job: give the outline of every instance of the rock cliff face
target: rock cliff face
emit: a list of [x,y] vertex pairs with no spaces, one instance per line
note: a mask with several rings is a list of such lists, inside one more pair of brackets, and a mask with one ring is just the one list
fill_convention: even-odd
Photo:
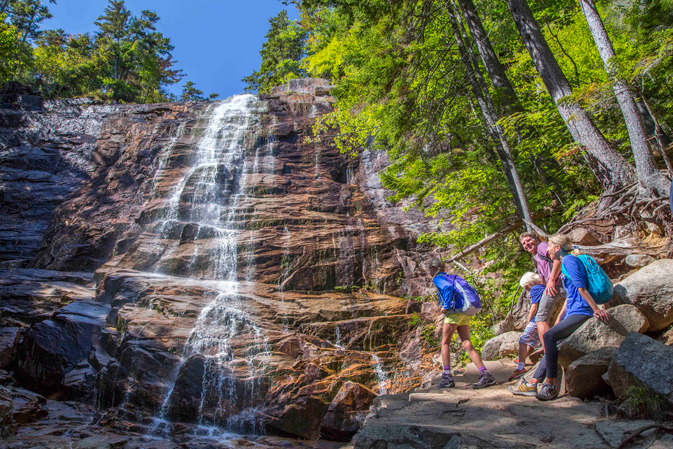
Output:
[[405,391],[422,383],[431,363],[412,323],[416,314],[434,321],[437,309],[401,296],[428,294],[430,249],[416,244],[417,235],[438,226],[420,215],[389,204],[376,174],[387,165],[384,155],[366,152],[358,160],[346,159],[329,143],[305,143],[315,119],[332,108],[328,85],[322,80],[300,80],[261,98],[240,96],[216,103],[100,106],[74,102],[46,103],[19,101],[3,110],[0,155],[0,188],[4,218],[0,233],[0,270],[1,325],[9,329],[0,359],[22,386],[53,399],[76,399],[93,405],[100,425],[117,426],[129,420],[143,432],[171,436],[188,425],[216,425],[236,432],[273,433],[291,437],[349,439],[377,393]]

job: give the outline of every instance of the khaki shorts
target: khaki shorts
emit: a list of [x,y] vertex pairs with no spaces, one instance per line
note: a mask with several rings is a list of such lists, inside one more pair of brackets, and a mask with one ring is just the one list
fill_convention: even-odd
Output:
[[535,323],[546,322],[550,324],[559,303],[560,302],[566,300],[566,295],[565,290],[561,287],[557,285],[557,293],[552,297],[545,293],[543,294],[538,307],[538,311],[535,318]]
[[455,324],[460,326],[465,325],[469,325],[471,318],[472,317],[464,314],[446,314],[444,320],[444,324]]

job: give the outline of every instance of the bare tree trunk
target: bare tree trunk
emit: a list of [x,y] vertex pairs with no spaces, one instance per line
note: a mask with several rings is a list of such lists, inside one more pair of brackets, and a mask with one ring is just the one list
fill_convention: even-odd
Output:
[[[518,30],[543,81],[558,110],[574,140],[585,148],[588,157],[590,166],[601,183],[606,193],[612,193],[631,183],[635,178],[633,169],[623,157],[614,150],[579,103],[568,98],[572,93],[572,89],[546,41],[530,9],[526,0],[507,0],[508,6]],[[604,200],[602,207],[608,205]]]
[[[492,84],[501,94],[503,100],[501,104],[503,116],[517,112],[523,112],[524,108],[519,103],[517,94],[506,73],[505,69],[499,60],[472,0],[457,0],[466,22],[471,35],[475,42],[481,59]],[[531,161],[544,183],[552,185],[557,189],[553,193],[563,205],[561,188],[555,177],[539,165],[540,156],[535,157],[531,156]],[[517,132],[529,138],[535,135],[534,129],[519,129]]]
[[647,143],[647,136],[639,115],[633,95],[627,84],[620,78],[613,65],[615,56],[615,52],[604,25],[593,0],[579,0],[580,6],[583,12],[608,75],[613,82],[613,89],[625,121],[636,165],[637,174],[641,185],[659,196],[665,196],[668,192],[668,186],[657,168]]
[[510,151],[508,143],[504,135],[504,131],[498,123],[497,113],[486,84],[471,46],[465,42],[467,36],[463,36],[456,20],[455,13],[451,1],[447,1],[450,21],[469,80],[492,139],[495,141],[495,146],[514,200],[518,215],[524,220],[532,221],[525,193]]
[[481,58],[484,64],[487,73],[494,87],[502,93],[503,97],[503,105],[506,113],[518,112],[523,110],[519,104],[516,92],[507,76],[504,68],[498,58],[476,10],[475,6],[472,0],[456,0],[459,4],[471,35],[475,42]]

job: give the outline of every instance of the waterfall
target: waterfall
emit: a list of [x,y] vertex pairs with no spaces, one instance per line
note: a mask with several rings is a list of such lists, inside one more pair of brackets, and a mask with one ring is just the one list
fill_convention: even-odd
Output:
[[[255,319],[244,311],[238,291],[238,247],[246,201],[248,177],[256,173],[259,154],[257,150],[253,167],[247,167],[246,156],[254,143],[249,139],[259,127],[258,113],[265,106],[252,95],[238,95],[217,104],[206,111],[210,118],[201,138],[194,148],[194,162],[173,189],[160,226],[159,240],[172,247],[162,257],[166,259],[180,253],[180,245],[194,245],[190,252],[182,252],[179,257],[188,258],[186,271],[188,276],[200,270],[200,275],[216,280],[217,292],[210,297],[210,302],[201,310],[183,351],[183,360],[176,373],[175,380],[164,399],[154,431],[161,432],[169,425],[167,421],[176,417],[181,418],[178,402],[181,394],[180,373],[201,363],[203,373],[196,422],[204,426],[214,425],[236,432],[255,431],[255,410],[260,396],[261,372],[257,359],[268,352],[268,346]],[[236,346],[237,339],[244,335],[254,346],[241,351]],[[170,275],[170,263],[158,263],[155,272]],[[175,243],[168,240],[169,234],[175,234],[174,229],[181,229],[181,236]],[[207,271],[199,267],[201,260],[207,261]]]

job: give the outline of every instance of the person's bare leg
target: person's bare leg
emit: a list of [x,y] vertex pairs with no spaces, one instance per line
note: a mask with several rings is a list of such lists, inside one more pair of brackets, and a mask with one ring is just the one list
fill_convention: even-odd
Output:
[[543,338],[545,333],[550,330],[551,326],[545,321],[536,322],[536,323],[538,330],[538,332],[542,346],[543,352],[544,350],[546,354],[545,347],[544,338]]
[[450,366],[450,345],[451,339],[458,326],[454,324],[445,323],[443,327],[443,331],[441,349],[442,360],[444,366]]
[[468,325],[464,325],[462,326],[458,326],[457,329],[458,334],[462,342],[462,346],[466,351],[471,360],[476,366],[479,369],[484,366],[483,362],[480,355],[473,346],[470,340],[470,331]]

